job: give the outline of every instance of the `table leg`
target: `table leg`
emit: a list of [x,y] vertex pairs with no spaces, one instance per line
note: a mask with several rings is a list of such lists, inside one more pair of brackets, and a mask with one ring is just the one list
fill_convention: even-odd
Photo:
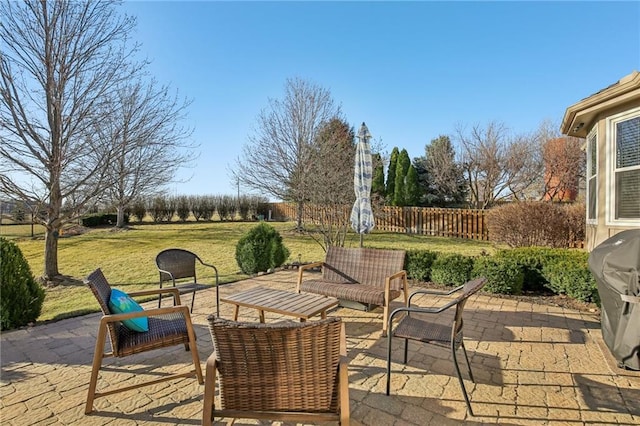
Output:
[[240,306],[239,305],[235,305],[234,314],[234,321],[237,321],[238,320],[239,308]]
[[259,315],[260,321],[261,323],[265,323],[265,321],[264,310],[259,310]]
[[325,319],[327,318],[326,313],[326,312],[324,309],[321,313],[321,319]]

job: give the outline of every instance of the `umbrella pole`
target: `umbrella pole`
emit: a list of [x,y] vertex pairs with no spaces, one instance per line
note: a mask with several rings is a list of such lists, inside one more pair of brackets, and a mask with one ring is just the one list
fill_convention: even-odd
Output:
[[363,246],[363,235],[364,234],[360,233],[360,248],[364,247]]

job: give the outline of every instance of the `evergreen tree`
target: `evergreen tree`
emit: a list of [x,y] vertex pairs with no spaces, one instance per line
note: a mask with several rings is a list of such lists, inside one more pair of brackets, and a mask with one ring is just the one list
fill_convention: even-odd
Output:
[[384,175],[384,168],[382,160],[381,155],[376,153],[377,154],[373,154],[373,160],[374,168],[372,180],[372,195],[376,195],[384,199],[386,192],[385,188]]
[[405,179],[408,171],[411,164],[409,156],[407,150],[403,149],[398,156],[396,167],[395,184],[394,196],[393,201],[393,205],[400,206],[406,205],[405,194]]
[[405,180],[405,205],[410,206],[415,206],[419,205],[421,193],[420,187],[418,183],[418,175],[416,169],[410,164]]
[[392,204],[394,199],[396,170],[397,160],[399,155],[399,151],[397,147],[394,147],[391,153],[389,165],[387,173],[386,192],[386,197],[388,203]]

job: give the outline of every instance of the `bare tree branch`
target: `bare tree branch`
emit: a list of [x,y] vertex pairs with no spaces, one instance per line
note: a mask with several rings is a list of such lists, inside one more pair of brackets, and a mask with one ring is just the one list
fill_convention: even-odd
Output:
[[127,77],[132,68],[125,66],[136,47],[126,48],[126,36],[135,26],[134,19],[117,15],[114,8],[115,1],[85,2],[58,1],[52,2],[31,0],[20,2],[6,0],[0,4],[0,82],[0,159],[0,191],[9,196],[20,199],[32,206],[39,206],[43,212],[42,223],[46,227],[44,276],[48,280],[59,275],[57,257],[57,236],[63,224],[75,219],[81,210],[103,187],[105,169],[109,159],[110,148],[95,136],[105,117],[105,103],[115,84]]

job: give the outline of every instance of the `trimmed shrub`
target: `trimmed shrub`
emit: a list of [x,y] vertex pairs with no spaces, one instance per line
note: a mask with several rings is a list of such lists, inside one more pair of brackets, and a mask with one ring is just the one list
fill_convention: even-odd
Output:
[[282,243],[282,238],[278,232],[271,226],[263,222],[250,230],[245,235],[241,237],[236,247],[236,260],[243,273],[248,274],[253,274],[281,266],[289,256],[290,252]]
[[463,284],[469,280],[474,263],[472,258],[458,254],[447,254],[443,255],[438,255],[431,265],[431,281],[438,284],[452,285],[459,285]]
[[147,212],[144,200],[140,199],[136,199],[133,203],[130,208],[130,209],[129,213],[133,216],[135,217],[138,222],[142,222]]
[[522,201],[506,204],[489,210],[487,214],[487,227],[492,241],[507,244],[511,247],[521,247],[536,246],[565,248],[569,246],[570,231],[568,211],[556,203],[546,202]]
[[546,286],[557,294],[565,294],[570,297],[585,302],[593,302],[599,304],[600,302],[595,279],[589,269],[587,263],[588,253],[584,252],[576,252],[564,258],[558,258],[555,262],[550,262],[544,266],[542,272],[547,281]]
[[404,267],[407,272],[408,278],[419,281],[431,281],[431,268],[433,263],[437,256],[437,253],[429,250],[409,250],[406,254]]
[[525,275],[515,260],[503,257],[492,257],[484,256],[476,259],[474,265],[472,272],[472,277],[483,277],[487,278],[487,283],[483,289],[487,292],[501,294],[521,294]]
[[509,250],[501,250],[496,253],[495,257],[502,259],[507,259],[516,263],[523,273],[523,291],[528,292],[530,291],[537,292],[545,291],[547,282],[542,273],[543,265],[547,263],[557,250],[537,247],[523,247]]
[[188,196],[180,196],[175,199],[176,208],[176,212],[178,217],[182,222],[186,222],[191,212]]
[[0,329],[7,330],[23,326],[35,321],[40,314],[45,296],[45,291],[34,278],[27,262],[18,246],[14,243],[0,236]]

